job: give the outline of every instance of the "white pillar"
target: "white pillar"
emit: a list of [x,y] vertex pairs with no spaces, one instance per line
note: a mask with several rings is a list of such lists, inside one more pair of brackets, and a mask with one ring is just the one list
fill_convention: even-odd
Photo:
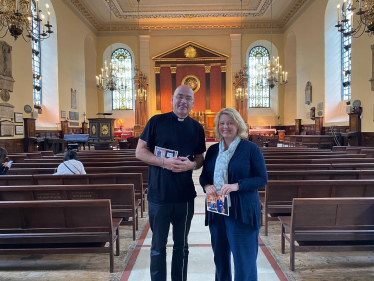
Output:
[[241,66],[241,34],[230,34],[231,40],[231,78],[233,79],[236,72],[240,70]]
[[149,61],[149,44],[150,36],[148,35],[139,35],[139,41],[140,51],[139,55],[140,59],[139,66],[143,73],[145,73],[149,80],[149,73],[150,71],[149,66],[150,68]]

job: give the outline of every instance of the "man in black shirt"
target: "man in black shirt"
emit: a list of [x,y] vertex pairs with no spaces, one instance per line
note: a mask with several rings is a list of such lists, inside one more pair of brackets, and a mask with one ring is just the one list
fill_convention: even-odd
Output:
[[[136,157],[149,164],[148,197],[148,210],[151,229],[153,233],[152,238],[150,274],[152,281],[165,281],[167,276],[166,255],[166,247],[170,224],[173,224],[173,240],[174,240],[171,275],[173,281],[187,281],[188,245],[187,239],[194,211],[194,200],[196,193],[192,177],[192,170],[200,168],[204,159],[203,154],[206,149],[204,131],[202,125],[188,116],[194,104],[194,93],[188,85],[181,85],[175,91],[171,101],[173,106],[173,112],[153,116],[148,122],[140,137],[136,150]],[[178,153],[178,157],[163,158],[154,155],[156,145],[158,149],[165,149],[167,157],[174,151]]]

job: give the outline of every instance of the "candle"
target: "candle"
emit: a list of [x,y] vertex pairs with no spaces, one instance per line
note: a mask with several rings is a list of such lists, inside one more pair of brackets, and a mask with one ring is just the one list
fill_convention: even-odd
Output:
[[46,11],[47,15],[49,11],[49,6],[50,5],[46,4]]
[[36,13],[38,19],[39,17],[39,9],[38,4],[39,6],[38,0],[35,0],[36,4]]
[[96,76],[96,85],[99,85],[99,78],[100,77]]
[[47,22],[49,25],[50,19],[50,12],[48,12],[47,17]]
[[40,16],[42,17],[42,23],[43,29],[43,33],[45,33],[44,19],[44,15]]
[[107,70],[107,61],[105,59],[105,67]]
[[287,71],[285,74],[285,81],[287,81],[287,77],[288,73]]
[[341,4],[337,5],[338,15],[338,25],[340,22],[340,5]]
[[359,10],[363,9],[362,8],[362,4],[361,0],[359,0]]
[[104,70],[105,69],[101,68],[101,74],[102,72],[101,76],[104,76],[104,72],[103,74]]
[[15,8],[18,12],[18,0],[16,0],[16,6]]

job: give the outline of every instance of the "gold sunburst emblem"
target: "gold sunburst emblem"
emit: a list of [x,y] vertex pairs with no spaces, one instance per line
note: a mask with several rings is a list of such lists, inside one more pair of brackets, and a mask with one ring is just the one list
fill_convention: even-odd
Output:
[[188,58],[194,58],[196,55],[196,49],[194,47],[190,46],[186,48],[184,52],[185,56]]
[[107,125],[103,125],[102,128],[101,132],[103,136],[104,135],[108,135],[109,131],[109,129]]

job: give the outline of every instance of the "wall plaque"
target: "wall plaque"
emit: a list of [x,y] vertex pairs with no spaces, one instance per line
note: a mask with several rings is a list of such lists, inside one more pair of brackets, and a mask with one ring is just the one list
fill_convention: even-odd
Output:
[[1,137],[6,136],[14,136],[14,124],[11,122],[6,120],[4,121],[0,121],[0,135]]
[[0,118],[6,118],[13,119],[14,117],[14,106],[8,103],[0,103]]
[[310,81],[308,81],[305,88],[305,104],[309,105],[312,101],[312,86]]

